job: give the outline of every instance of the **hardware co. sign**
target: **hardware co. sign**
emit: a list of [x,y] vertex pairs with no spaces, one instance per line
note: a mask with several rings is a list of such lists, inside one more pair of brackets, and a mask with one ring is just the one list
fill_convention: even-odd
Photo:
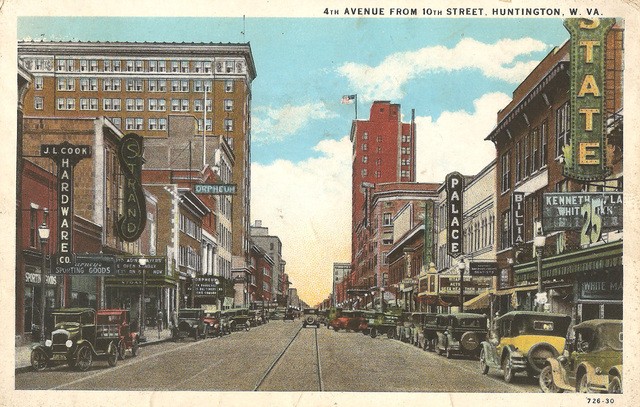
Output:
[[454,258],[462,255],[463,241],[462,237],[463,209],[463,200],[464,178],[459,172],[454,172],[446,175],[446,191],[447,213],[447,253]]
[[85,145],[77,146],[67,142],[56,145],[41,145],[40,152],[41,156],[53,159],[56,163],[57,167],[58,189],[58,219],[57,229],[58,233],[57,246],[57,250],[55,256],[55,266],[71,266],[74,262],[72,246],[73,238],[73,188],[74,184],[73,179],[74,167],[81,159],[91,157],[92,153],[91,146]]
[[614,24],[616,19],[610,18],[594,19],[572,18],[564,21],[564,25],[570,33],[571,37],[570,59],[571,63],[570,74],[570,107],[571,111],[570,142],[563,149],[565,161],[564,166],[564,175],[568,177],[583,181],[592,181],[604,179],[611,171],[607,163],[607,146],[604,129],[605,67],[605,49],[607,33]]

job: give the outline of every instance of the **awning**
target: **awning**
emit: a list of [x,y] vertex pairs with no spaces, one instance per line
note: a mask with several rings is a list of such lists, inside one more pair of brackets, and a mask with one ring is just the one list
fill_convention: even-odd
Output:
[[471,310],[486,309],[490,308],[490,303],[491,295],[494,294],[494,290],[488,290],[483,292],[475,297],[469,300],[464,303],[464,310]]
[[495,295],[500,296],[506,295],[510,295],[518,291],[530,291],[537,290],[537,284],[535,285],[531,285],[512,287],[507,289],[499,290],[495,291]]
[[[435,295],[422,295],[422,297],[419,293],[417,300],[417,302],[422,303],[428,305],[435,305],[445,307],[447,307],[451,305],[450,303],[446,302],[439,297]],[[425,293],[420,293],[423,294]]]

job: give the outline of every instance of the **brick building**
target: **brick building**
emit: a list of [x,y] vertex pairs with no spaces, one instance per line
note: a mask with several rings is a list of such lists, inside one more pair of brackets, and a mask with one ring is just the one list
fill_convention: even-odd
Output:
[[278,236],[270,235],[267,227],[262,226],[261,220],[255,220],[254,226],[251,227],[251,233],[252,239],[256,245],[266,252],[273,262],[272,271],[270,277],[272,283],[270,286],[270,297],[275,301],[282,302],[287,293],[283,289],[283,277],[285,273],[286,262],[282,257],[282,242]]

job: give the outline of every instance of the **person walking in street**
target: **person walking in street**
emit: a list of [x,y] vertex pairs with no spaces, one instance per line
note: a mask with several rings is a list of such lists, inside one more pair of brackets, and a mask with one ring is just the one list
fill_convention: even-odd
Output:
[[158,338],[159,340],[161,336],[161,332],[163,328],[163,314],[162,309],[158,309],[158,311],[156,319],[156,324],[158,332]]

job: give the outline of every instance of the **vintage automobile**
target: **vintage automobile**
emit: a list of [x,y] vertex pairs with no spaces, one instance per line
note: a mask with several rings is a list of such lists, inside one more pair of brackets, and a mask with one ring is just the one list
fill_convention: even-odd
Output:
[[31,364],[34,370],[39,371],[54,363],[66,363],[71,367],[84,372],[91,367],[94,356],[106,358],[109,366],[115,366],[118,358],[118,350],[119,330],[118,323],[96,324],[96,311],[90,308],[67,308],[54,310],[52,314],[54,321],[54,326],[50,339],[45,340],[44,344],[39,344],[33,347],[31,354]]
[[173,339],[176,340],[188,337],[192,337],[197,341],[202,337],[206,337],[207,333],[206,331],[207,327],[204,321],[204,310],[199,308],[187,308],[183,309],[180,309],[178,313],[178,322],[177,327],[174,327],[172,334]]
[[118,328],[118,341],[117,346],[118,352],[118,356],[121,360],[125,360],[126,351],[130,351],[132,356],[136,356],[139,351],[139,332],[131,329],[129,310],[123,309],[103,309],[97,311],[96,316],[98,326],[115,324]]
[[229,313],[230,321],[229,319],[230,330],[233,331],[244,330],[249,331],[251,325],[250,324],[251,316],[248,308],[232,308]]
[[319,310],[315,308],[305,308],[303,311],[303,327],[308,327],[306,326],[312,325],[318,328],[320,327],[319,312]]
[[437,332],[437,337],[436,352],[439,354],[445,354],[447,358],[451,358],[455,354],[459,354],[474,357],[478,357],[480,353],[480,345],[482,341],[486,340],[487,332],[487,316],[471,313],[455,313],[447,315],[445,321],[447,328],[443,331]]
[[258,309],[252,309],[250,310],[249,311],[249,316],[250,316],[249,320],[250,326],[255,327],[259,325],[262,325],[263,321],[262,314],[262,310]]
[[284,315],[283,320],[291,320],[291,321],[295,320],[296,316],[296,310],[290,307],[288,307]]
[[318,315],[318,320],[321,326],[322,325],[327,325],[327,311],[326,309],[324,310],[319,310]]
[[220,311],[205,310],[203,319],[205,326],[205,337],[210,336],[217,337],[222,335],[221,325],[220,323],[221,319],[220,315]]
[[370,335],[372,338],[376,338],[379,335],[386,335],[390,339],[394,337],[398,318],[398,315],[395,313],[390,313],[376,312],[374,317],[373,322],[369,321]]
[[413,323],[410,312],[403,311],[399,316],[397,321],[396,330],[396,334],[395,338],[403,342],[409,342],[411,337],[411,330]]
[[270,311],[269,319],[274,320],[284,320],[286,313],[286,309],[281,307],[278,307],[271,312]]
[[232,310],[226,309],[228,310],[224,310],[220,311],[220,331],[221,329],[220,335],[227,335],[231,333],[230,320],[231,320]]
[[417,346],[425,350],[435,351],[438,338],[438,332],[444,332],[448,325],[448,314],[425,313],[421,315],[420,326],[417,331]]
[[326,322],[327,328],[331,328],[331,322],[340,316],[343,308],[339,308],[333,307],[327,310],[326,317]]
[[548,363],[541,372],[539,378],[539,383],[543,392],[558,393],[567,390],[581,392],[607,392],[618,393],[622,392],[622,332],[623,324],[621,320],[598,319],[586,321],[574,326],[575,338],[575,350],[571,351],[566,350],[561,357],[547,359]]
[[479,359],[482,373],[486,374],[490,368],[501,369],[505,382],[511,382],[516,373],[524,371],[530,376],[534,376],[540,373],[547,363],[547,358],[556,357],[565,349],[567,331],[572,318],[568,315],[530,311],[512,311],[494,320],[495,326],[489,340],[482,342]]
[[342,330],[349,330],[358,332],[363,330],[367,328],[367,321],[363,318],[362,311],[356,310],[342,310],[339,317],[335,318],[330,322],[330,326],[336,331]]
[[429,316],[434,314],[422,312],[415,312],[411,314],[410,319],[411,323],[409,327],[409,338],[408,342],[415,346],[422,346],[420,339],[425,319]]

